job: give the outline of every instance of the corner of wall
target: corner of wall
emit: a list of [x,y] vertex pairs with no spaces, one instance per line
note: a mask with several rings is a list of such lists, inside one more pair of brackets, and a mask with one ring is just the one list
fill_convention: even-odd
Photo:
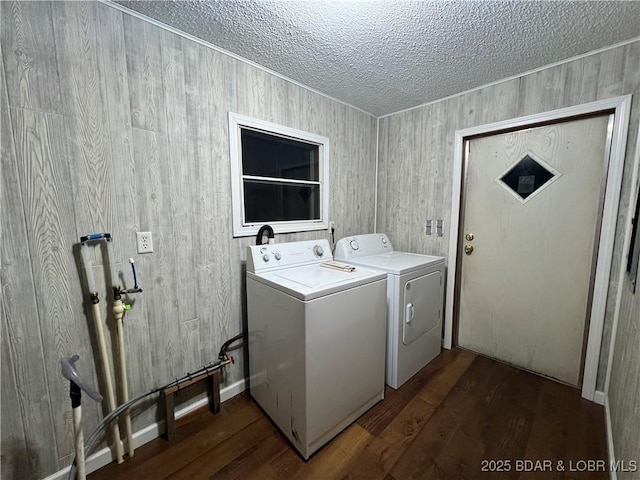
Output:
[[379,137],[380,121],[380,117],[376,117],[376,135],[375,164],[374,201],[374,226],[373,233],[377,233],[377,227],[378,205],[378,183],[379,179],[378,175],[379,163]]

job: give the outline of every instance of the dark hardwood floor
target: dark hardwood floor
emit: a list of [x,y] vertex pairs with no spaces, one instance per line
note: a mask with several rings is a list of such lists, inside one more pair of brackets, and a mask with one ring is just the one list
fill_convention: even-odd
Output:
[[160,438],[136,450],[135,457],[120,465],[113,463],[90,475],[88,480],[147,479],[364,479],[368,480],[443,479],[555,479],[610,478],[599,464],[585,462],[607,459],[603,407],[580,399],[580,391],[460,349],[444,352],[397,391],[387,388],[384,399],[305,463],[245,392],[222,404],[220,414],[214,416],[205,411],[195,412],[179,422],[176,440],[170,443]]

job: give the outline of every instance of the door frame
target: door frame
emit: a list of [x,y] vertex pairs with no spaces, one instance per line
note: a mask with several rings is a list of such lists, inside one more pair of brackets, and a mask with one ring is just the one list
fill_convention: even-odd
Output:
[[[444,335],[443,348],[451,349],[453,341],[454,309],[459,286],[459,228],[466,173],[464,167],[465,156],[464,141],[480,135],[489,135],[563,121],[588,115],[614,113],[613,130],[607,134],[611,136],[608,171],[602,215],[594,285],[591,298],[591,310],[582,384],[582,397],[591,401],[596,399],[596,384],[600,352],[612,262],[619,201],[621,189],[632,94],[608,99],[459,130],[455,131],[453,177],[448,267]],[[599,395],[598,400],[604,401],[603,395]]]

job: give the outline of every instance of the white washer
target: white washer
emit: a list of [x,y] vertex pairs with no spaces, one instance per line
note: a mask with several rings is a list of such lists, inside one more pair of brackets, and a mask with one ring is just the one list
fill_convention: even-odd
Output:
[[386,318],[386,274],[360,267],[351,272],[329,269],[319,264],[333,260],[328,240],[310,241],[251,246],[247,250],[247,300],[250,388],[251,395],[302,455],[306,459],[384,397]]
[[432,256],[394,251],[390,241],[385,234],[369,234],[343,238],[336,243],[335,256],[336,260],[386,272],[387,276],[388,318],[386,383],[396,390],[441,352],[442,322],[445,262],[443,257]]

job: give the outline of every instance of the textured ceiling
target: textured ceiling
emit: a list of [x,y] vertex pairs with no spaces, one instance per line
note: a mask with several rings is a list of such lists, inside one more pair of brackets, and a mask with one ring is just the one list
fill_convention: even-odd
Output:
[[640,36],[640,1],[479,1],[343,0],[258,1],[254,0],[194,1],[117,1],[122,5],[236,54],[312,88],[377,116],[395,112],[477,87],[632,38]]

